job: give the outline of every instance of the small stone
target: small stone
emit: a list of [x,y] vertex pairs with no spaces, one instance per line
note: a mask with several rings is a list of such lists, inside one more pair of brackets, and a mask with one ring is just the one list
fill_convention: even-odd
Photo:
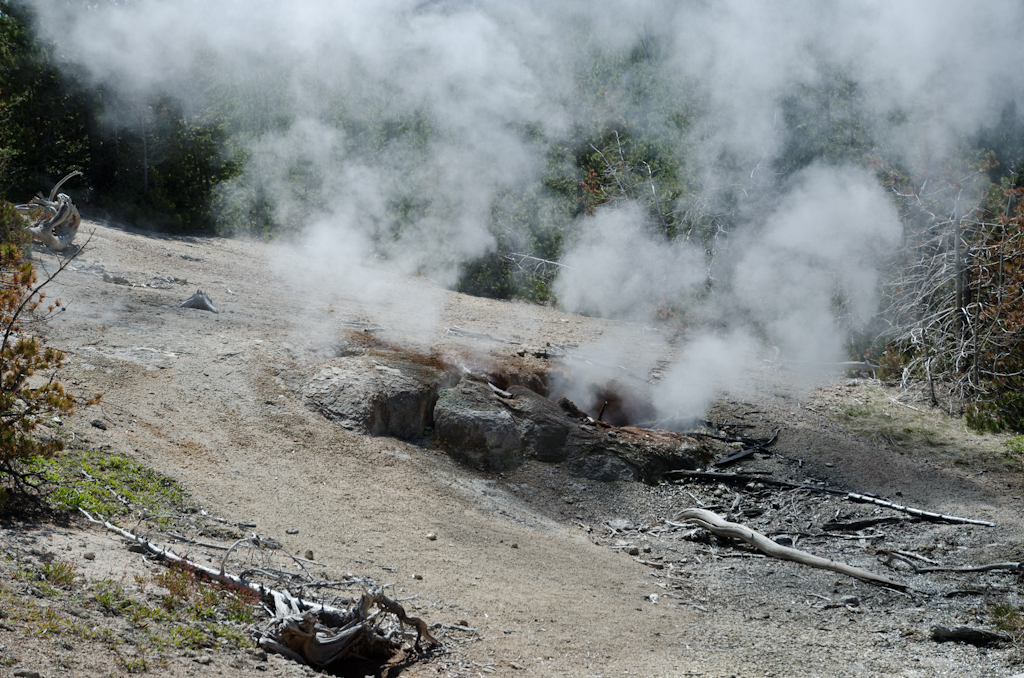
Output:
[[314,560],[314,554],[312,550],[306,550],[304,556],[305,560]]
[[634,547],[629,548],[628,553],[632,556],[638,556],[640,552],[639,548],[634,546]]
[[92,426],[97,428],[101,430],[107,430],[107,425],[103,420],[99,419],[95,419],[90,422]]
[[615,530],[619,531],[623,531],[627,530],[632,529],[633,525],[629,520],[620,518],[618,519],[614,519],[608,522],[608,525]]
[[852,596],[848,596],[841,599],[842,604],[847,605],[853,607],[859,606],[860,602],[858,597]]
[[511,543],[511,548],[516,549],[520,548],[519,547],[517,543],[513,543],[512,545]]
[[299,530],[295,528],[291,528],[286,530],[286,534],[293,535],[298,534]]
[[512,669],[519,670],[524,670],[524,666],[516,662],[510,662],[509,665]]
[[434,533],[428,533],[425,537],[429,540],[434,541],[437,539],[437,535]]
[[93,552],[89,551],[90,552],[87,552],[83,555],[84,559],[91,561],[95,560],[97,555]]
[[213,661],[212,657],[205,655],[201,655],[194,659],[195,662],[204,665],[210,665]]
[[564,502],[571,505],[575,503],[575,501],[572,497],[566,496],[562,498]]
[[652,547],[648,545],[643,547],[643,553],[648,554],[652,553]]
[[13,672],[13,676],[20,678],[41,678],[41,674],[36,671],[25,669],[20,669]]
[[413,575],[414,579],[419,580],[423,580],[423,575],[418,573]]
[[778,544],[784,546],[792,546],[793,542],[792,538],[787,536],[778,536],[773,539]]

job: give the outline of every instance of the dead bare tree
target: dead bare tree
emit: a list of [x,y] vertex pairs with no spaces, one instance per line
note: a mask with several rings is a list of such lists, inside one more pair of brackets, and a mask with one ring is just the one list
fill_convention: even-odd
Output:
[[63,251],[72,243],[77,234],[81,222],[81,218],[77,208],[67,194],[57,192],[67,181],[74,177],[83,175],[81,171],[73,171],[60,180],[52,189],[47,199],[40,194],[27,203],[15,206],[19,213],[31,222],[28,228],[35,240],[55,251]]
[[1002,314],[1008,296],[1018,294],[1008,270],[1018,270],[1024,239],[1019,226],[1012,228],[1010,216],[1016,197],[1009,194],[1004,215],[994,215],[986,209],[984,191],[987,184],[984,165],[951,181],[911,184],[905,179],[893,177],[890,185],[903,214],[904,230],[902,246],[893,254],[884,291],[888,304],[884,316],[890,325],[881,337],[904,358],[900,379],[905,391],[955,414],[991,396],[994,382],[1013,376],[1016,369],[1004,360],[1018,347],[1021,337]]

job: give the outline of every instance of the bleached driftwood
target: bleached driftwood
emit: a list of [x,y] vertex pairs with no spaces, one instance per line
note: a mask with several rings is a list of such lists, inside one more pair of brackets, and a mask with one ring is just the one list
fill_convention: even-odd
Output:
[[740,539],[771,557],[796,562],[813,567],[838,572],[866,582],[902,591],[908,590],[908,586],[860,568],[822,558],[801,550],[781,545],[756,531],[737,523],[729,522],[717,514],[704,509],[686,509],[679,513],[675,519],[694,524],[718,536]]
[[[32,222],[28,229],[35,240],[55,251],[63,251],[72,243],[77,234],[81,221],[80,214],[69,196],[63,193],[58,194],[59,188],[71,178],[82,175],[81,171],[73,171],[60,180],[52,189],[47,199],[40,195],[25,204],[16,206],[17,211]],[[41,213],[32,221],[32,213],[41,209]]]
[[225,572],[223,562],[220,570],[204,566],[167,549],[163,549],[146,539],[104,520],[98,520],[83,509],[79,509],[89,522],[103,527],[140,546],[155,557],[184,566],[228,587],[249,591],[257,595],[274,617],[259,635],[257,641],[260,646],[321,669],[349,656],[379,657],[398,648],[404,639],[404,626],[414,627],[417,633],[414,644],[418,648],[422,639],[432,646],[442,646],[429,631],[427,624],[421,619],[409,616],[399,603],[387,597],[380,589],[364,590],[359,600],[351,608],[342,608],[304,599]]

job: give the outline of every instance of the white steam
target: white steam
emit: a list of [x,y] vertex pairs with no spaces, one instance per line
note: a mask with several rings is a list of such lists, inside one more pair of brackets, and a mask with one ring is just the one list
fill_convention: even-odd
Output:
[[639,320],[650,317],[652,309],[647,305],[682,296],[706,280],[706,269],[702,253],[684,240],[667,241],[664,236],[654,235],[640,208],[632,203],[601,210],[582,227],[579,243],[562,258],[566,268],[561,272],[554,287],[560,301],[568,310],[594,313],[607,317],[632,317]]
[[[675,103],[633,100],[629,77],[599,93],[611,111],[609,121],[593,120],[603,109],[583,104],[574,79],[590,57],[635,48],[648,55],[661,91],[672,92],[684,80],[693,86],[702,115],[673,151],[700,186],[700,203],[709,210],[729,207],[748,221],[708,269],[703,242],[659,236],[637,206],[620,203],[583,219],[554,289],[567,308],[634,319],[662,301],[694,294],[712,275],[715,292],[697,309],[721,328],[698,336],[666,374],[658,393],[664,413],[695,412],[719,389],[735,382],[756,351],[752,336],[768,336],[788,359],[820,361],[840,359],[845,331],[873,315],[877,258],[900,237],[896,214],[874,177],[861,169],[812,165],[778,188],[774,205],[745,203],[749,189],[773,185],[772,162],[784,144],[779,105],[788,92],[815,87],[838,71],[857,84],[859,106],[873,117],[873,133],[901,149],[908,165],[935,164],[965,136],[992,121],[1024,92],[1024,4],[1014,0],[977,3],[929,0],[793,1],[566,0],[561,2],[480,0],[248,1],[161,0],[73,6],[59,0],[35,0],[42,30],[55,40],[65,59],[79,64],[124,103],[163,93],[179,99],[188,110],[215,104],[226,91],[248,133],[246,178],[225,191],[261,190],[273,198],[278,219],[300,231],[292,255],[303,267],[282,264],[284,277],[315,291],[314,300],[349,298],[396,310],[395,317],[434,318],[438,294],[397,281],[376,257],[383,256],[403,274],[422,274],[444,285],[452,284],[462,264],[494,248],[489,219],[497,195],[537,179],[545,164],[538,138],[557,139],[574,125],[664,124],[658,109]],[[385,118],[430,127],[431,135],[367,139],[362,121]],[[411,201],[399,228],[390,216],[401,201]],[[429,198],[431,209],[419,209],[415,197]],[[342,132],[336,122],[342,117],[354,124]]]
[[[899,240],[901,229],[896,211],[870,174],[858,168],[835,168],[813,165],[797,175],[775,212],[768,216],[763,229],[743,247],[744,253],[736,265],[733,289],[737,303],[755,322],[767,328],[785,356],[798,361],[828,362],[846,359],[842,352],[849,327],[858,328],[876,312],[877,265]],[[836,316],[846,317],[847,328],[837,322]]]

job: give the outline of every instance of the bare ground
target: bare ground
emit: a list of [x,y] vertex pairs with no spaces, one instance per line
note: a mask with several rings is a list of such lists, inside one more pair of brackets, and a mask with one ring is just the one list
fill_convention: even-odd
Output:
[[[557,466],[530,462],[510,474],[488,475],[461,468],[433,446],[363,436],[341,429],[304,406],[300,388],[312,369],[347,344],[369,340],[360,323],[387,328],[373,333],[373,341],[436,352],[479,372],[509,364],[545,369],[545,360],[516,356],[519,345],[445,333],[452,325],[531,346],[586,344],[611,338],[631,341],[640,376],[672,351],[678,337],[631,325],[562,314],[550,308],[461,297],[420,278],[409,281],[410,298],[436,302],[440,315],[409,330],[410,304],[366,305],[301,284],[303,258],[254,240],[178,238],[89,224],[96,234],[55,290],[69,310],[43,329],[49,343],[71,354],[62,379],[75,393],[104,392],[102,409],[83,410],[65,423],[94,446],[108,445],[184,483],[197,503],[232,522],[249,522],[296,554],[311,550],[324,569],[396,583],[396,593],[429,622],[474,629],[448,632],[448,652],[386,669],[388,675],[684,676],[1008,676],[1021,672],[1018,645],[978,646],[930,639],[931,625],[993,628],[993,605],[1021,606],[1019,573],[913,574],[904,563],[889,567],[879,561],[880,550],[903,550],[949,566],[1024,560],[1020,462],[1002,453],[1002,438],[969,434],[954,420],[893,404],[877,381],[837,379],[813,391],[770,369],[751,375],[749,389],[721,398],[708,416],[722,431],[766,438],[781,427],[772,455],[758,454],[727,470],[876,495],[905,505],[997,523],[988,527],[901,520],[854,531],[824,531],[826,522],[907,515],[815,492],[699,483],[623,484],[576,479]],[[770,535],[789,536],[798,548],[886,574],[916,589],[908,594],[881,589],[832,573],[762,557],[748,549],[666,523],[681,509],[703,504]],[[119,673],[125,667],[83,639],[72,642],[0,623],[5,675],[32,669],[45,676]],[[125,572],[148,565],[103,534],[80,526],[6,525],[0,537],[8,547],[96,553],[90,567]],[[202,665],[186,654],[147,670],[154,675],[302,673],[299,667],[226,650]],[[210,293],[221,314],[174,307],[198,288]],[[51,268],[53,259],[40,252],[36,259]],[[108,430],[89,426],[101,417]]]

